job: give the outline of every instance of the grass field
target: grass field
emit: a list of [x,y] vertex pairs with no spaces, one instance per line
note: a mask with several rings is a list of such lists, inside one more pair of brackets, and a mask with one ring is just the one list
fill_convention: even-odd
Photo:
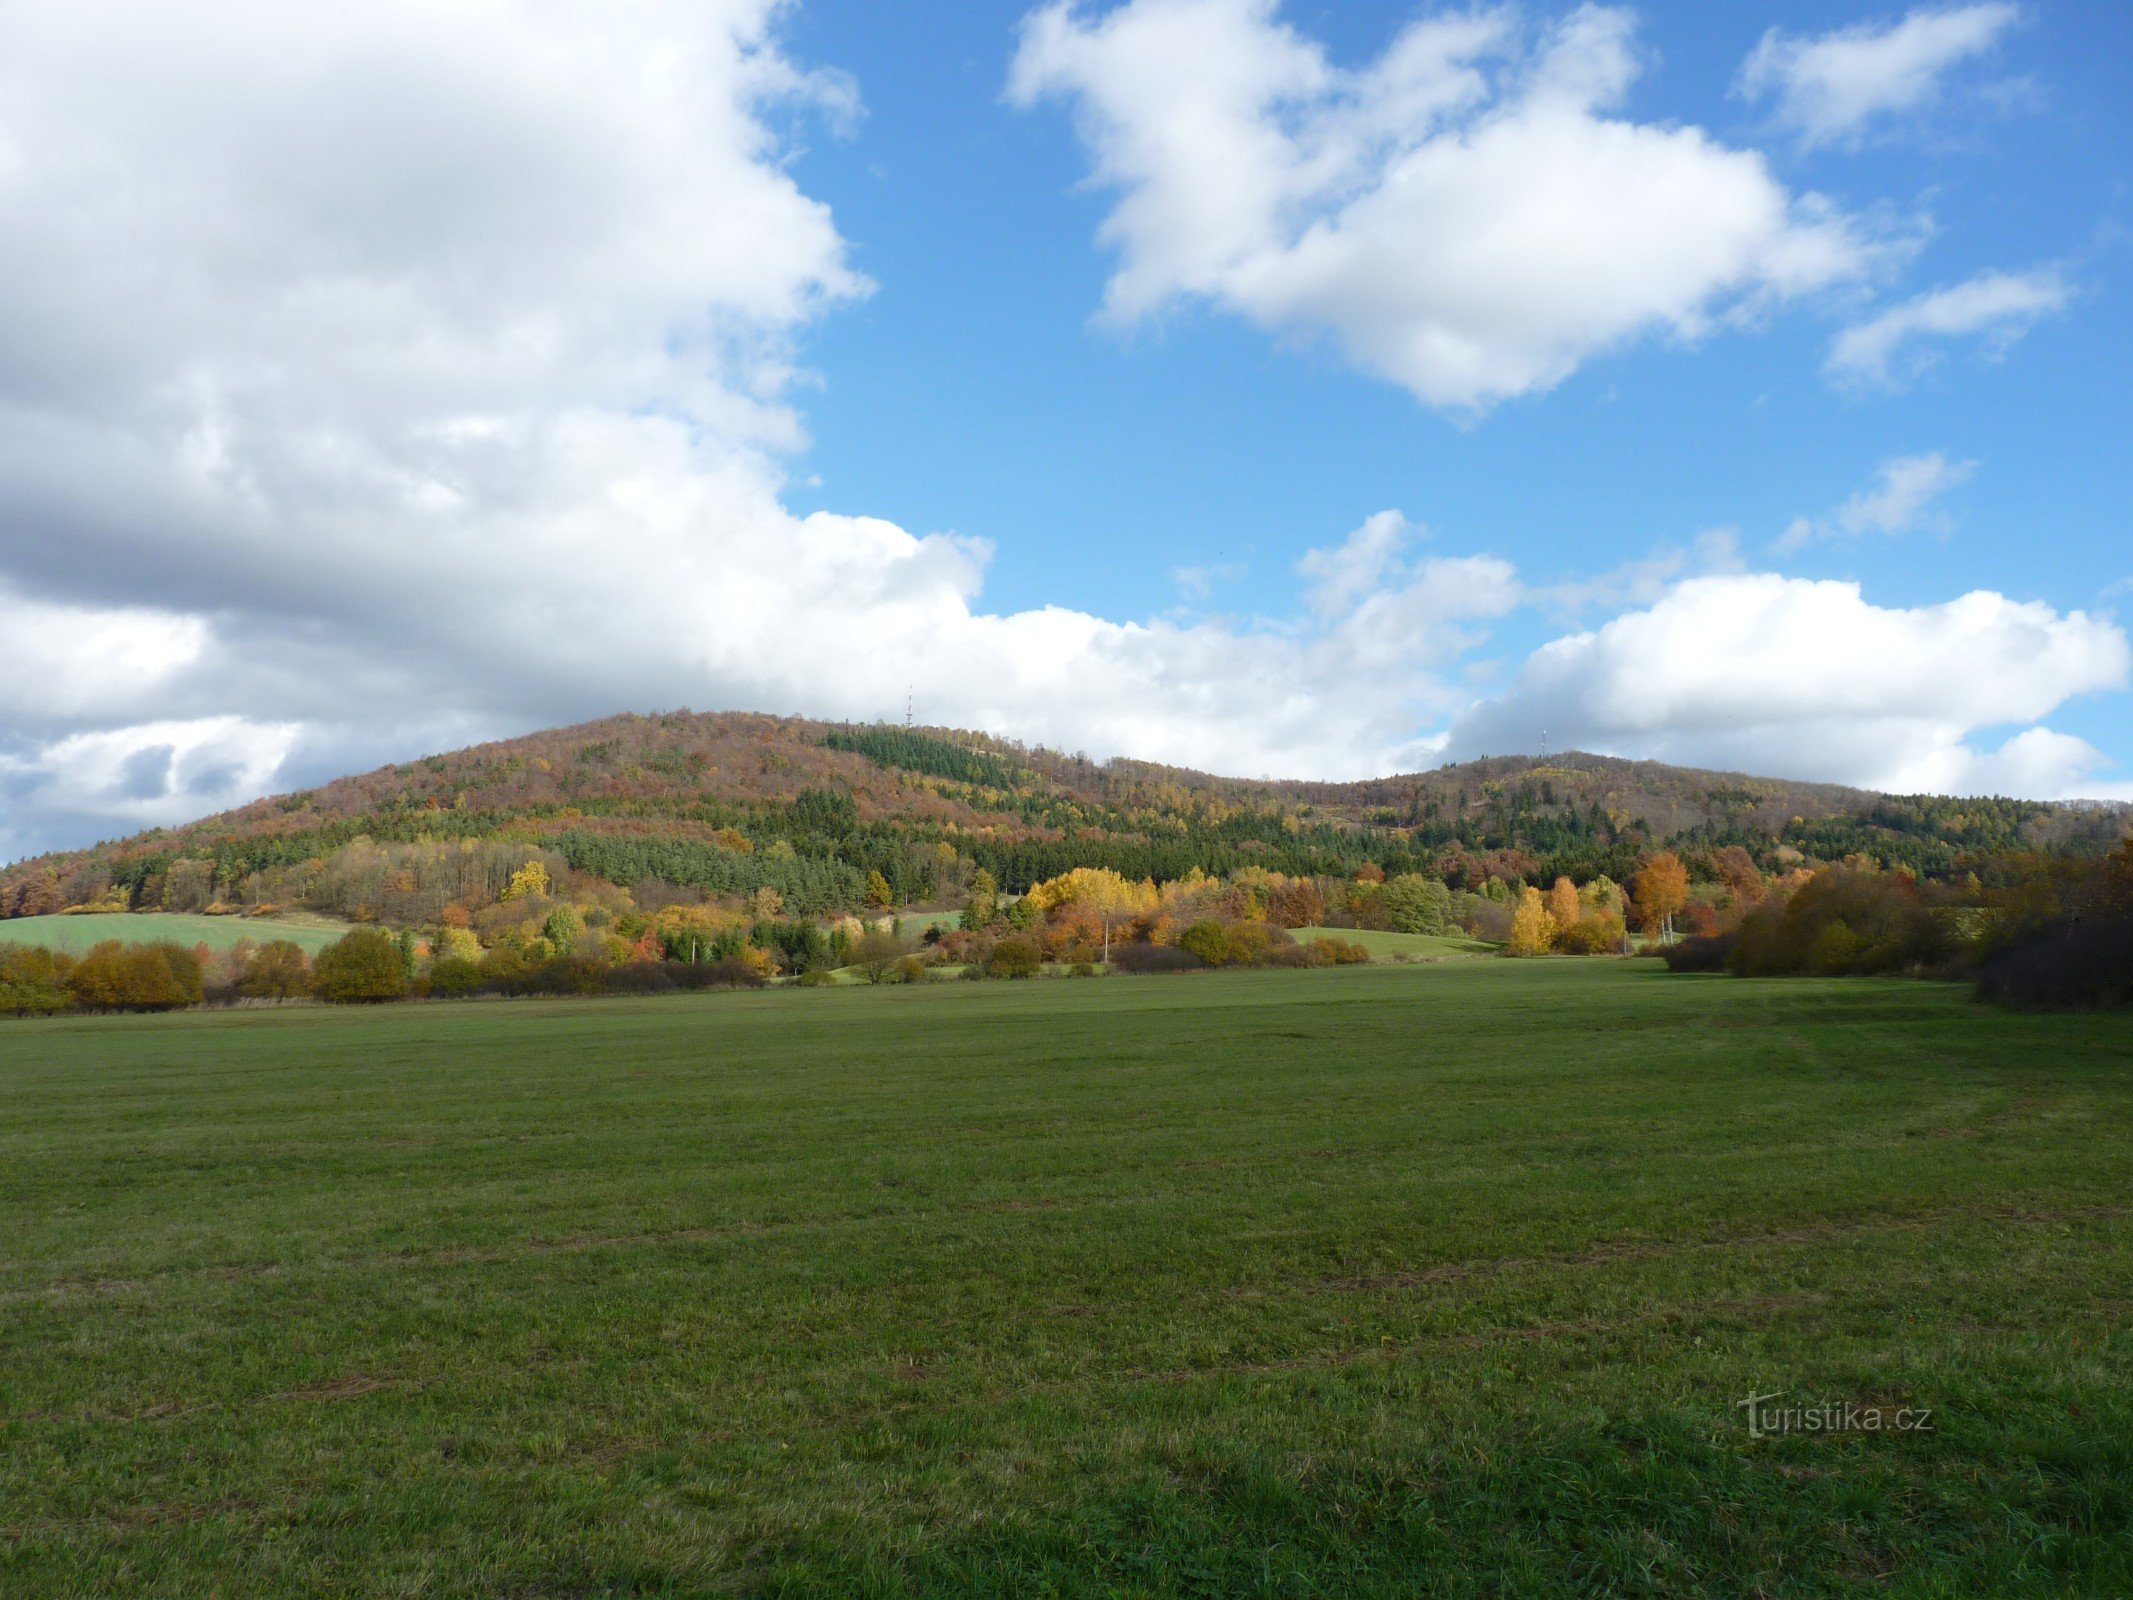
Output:
[[173,941],[189,947],[205,941],[212,950],[226,950],[245,938],[260,943],[278,939],[292,941],[313,954],[343,936],[351,926],[318,916],[289,920],[171,913],[87,913],[0,920],[0,943],[20,943],[80,954],[101,941],[148,942]]
[[1497,947],[1460,935],[1439,936],[1347,928],[1303,927],[1292,930],[1293,937],[1303,943],[1319,937],[1337,938],[1362,945],[1376,961],[1389,961],[1403,956],[1413,960],[1440,960],[1448,958],[1496,954]]
[[[2133,1594],[2133,1018],[2002,1014],[1932,984],[1673,978],[1651,963],[1469,963],[1139,979],[24,1022],[0,1026],[0,1595],[199,1596],[1935,1596]],[[1749,1437],[1737,1399],[1768,1393],[1884,1417],[1928,1406],[1933,1430]]]

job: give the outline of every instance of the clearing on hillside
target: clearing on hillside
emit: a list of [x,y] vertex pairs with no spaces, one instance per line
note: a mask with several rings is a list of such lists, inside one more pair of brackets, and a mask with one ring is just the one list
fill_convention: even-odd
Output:
[[203,942],[215,951],[224,951],[247,939],[257,944],[286,939],[313,954],[344,936],[354,925],[315,915],[292,919],[159,913],[86,913],[29,917],[0,921],[0,943],[17,943],[79,954],[108,939],[131,943],[173,942],[190,947]]

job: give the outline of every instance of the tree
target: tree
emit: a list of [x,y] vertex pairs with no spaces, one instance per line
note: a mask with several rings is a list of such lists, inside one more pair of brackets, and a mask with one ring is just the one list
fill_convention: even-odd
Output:
[[251,998],[283,1000],[303,997],[311,992],[310,964],[302,949],[290,940],[275,940],[260,946],[242,966],[236,984],[239,993]]
[[1647,857],[1632,881],[1632,895],[1640,927],[1664,940],[1672,940],[1673,918],[1686,903],[1689,883],[1687,869],[1672,852],[1659,852]]
[[868,906],[877,909],[887,909],[893,905],[893,891],[886,877],[877,869],[868,871],[865,887],[865,899]]
[[1408,872],[1386,880],[1379,897],[1387,926],[1394,931],[1418,934],[1442,934],[1449,931],[1452,914],[1451,892],[1440,879]]
[[1295,928],[1321,925],[1325,915],[1324,898],[1316,882],[1308,878],[1299,878],[1277,886],[1269,898],[1269,920],[1284,928]]
[[378,929],[358,929],[319,953],[314,966],[313,985],[317,997],[330,1003],[372,1003],[400,998],[406,994],[409,986],[398,946],[391,936]]
[[526,862],[512,873],[501,898],[506,901],[530,897],[547,897],[552,887],[550,876],[544,863],[536,859]]
[[1553,946],[1556,930],[1554,919],[1547,909],[1539,890],[1528,886],[1521,894],[1513,915],[1508,952],[1515,956],[1537,956],[1547,953]]
[[1575,886],[1567,876],[1558,876],[1546,897],[1546,906],[1555,923],[1559,935],[1571,929],[1580,921],[1583,909]]
[[94,947],[66,978],[77,1003],[88,1009],[162,1011],[200,1003],[203,992],[201,967],[193,952],[177,944],[122,944],[107,940]]
[[543,924],[542,934],[556,954],[570,954],[583,930],[584,924],[575,909],[568,906],[561,906],[550,912]]
[[846,964],[855,969],[871,984],[881,984],[888,978],[897,964],[908,952],[908,946],[890,931],[868,931],[849,944]]
[[1714,854],[1713,868],[1731,896],[1735,907],[1745,910],[1758,903],[1764,894],[1764,880],[1747,850],[1740,845],[1728,845]]
[[998,917],[998,887],[996,877],[989,871],[980,867],[972,876],[961,919],[961,927],[966,931],[979,931],[989,926]]

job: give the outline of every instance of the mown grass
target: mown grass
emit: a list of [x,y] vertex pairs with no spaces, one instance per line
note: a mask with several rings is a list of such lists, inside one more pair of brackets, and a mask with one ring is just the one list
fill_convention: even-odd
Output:
[[[2128,1231],[2133,1019],[1989,1012],[1946,986],[1673,978],[1648,963],[1473,963],[1160,978],[31,1022],[0,1027],[0,1593],[10,1596],[2049,1595],[2133,1592],[2133,1237]],[[1935,1432],[1749,1438],[1733,1401],[1779,1389],[1798,1399],[1933,1407]]]
[[155,913],[87,913],[0,920],[0,943],[18,943],[79,954],[106,940],[144,943],[170,941],[189,947],[204,942],[214,951],[227,950],[246,938],[257,944],[286,939],[313,953],[343,937],[353,925],[307,915],[303,919],[255,918],[159,912]]
[[1336,938],[1361,945],[1376,960],[1437,960],[1495,954],[1499,948],[1462,934],[1444,935],[1414,934],[1383,930],[1346,929],[1327,927],[1303,927],[1291,931],[1299,943],[1321,938]]

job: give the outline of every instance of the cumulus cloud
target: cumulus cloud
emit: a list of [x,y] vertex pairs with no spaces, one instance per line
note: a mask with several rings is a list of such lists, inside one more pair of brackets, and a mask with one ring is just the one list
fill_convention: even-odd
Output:
[[1793,296],[1864,273],[1877,252],[1856,226],[1819,198],[1788,193],[1757,153],[1727,148],[1697,128],[1635,121],[1619,110],[1642,66],[1630,12],[1587,4],[1535,39],[1506,8],[1462,12],[1415,21],[1373,62],[1354,70],[1333,66],[1322,47],[1280,20],[1275,0],[1136,0],[1096,17],[1062,0],[1026,18],[1008,94],[1024,107],[1052,95],[1072,102],[1100,184],[1119,193],[1101,236],[1121,257],[1106,294],[1106,315],[1130,323],[1179,298],[1204,300],[1277,332],[1332,335],[1354,364],[1398,382],[1432,405],[1470,409],[1555,385],[1593,355],[1654,332],[1694,338],[1731,308]]
[[13,668],[0,695],[0,752],[9,802],[0,855],[190,813],[390,754],[638,706],[729,705],[872,717],[914,687],[930,716],[1071,744],[1242,768],[1363,773],[1414,760],[1415,730],[1455,705],[1438,669],[1517,598],[1516,574],[1490,558],[1372,559],[1373,589],[1271,624],[1122,622],[1053,607],[1000,616],[979,603],[989,546],[853,515],[794,516],[781,501],[783,458],[803,437],[788,398],[799,336],[823,311],[868,292],[828,211],[795,184],[775,124],[797,114],[854,115],[851,83],[795,64],[778,47],[775,0],[660,0],[624,11],[493,0],[449,8],[398,0],[352,8],[90,0],[0,16],[0,614]]
[[1776,542],[1776,549],[1789,554],[1813,542],[1874,533],[1898,535],[1927,526],[1947,527],[1947,521],[1933,509],[1940,498],[1975,475],[1977,461],[1949,461],[1942,453],[1894,458],[1882,466],[1873,485],[1850,496],[1826,518],[1797,518]]
[[2057,270],[2047,268],[2024,274],[1987,273],[1950,287],[1922,294],[1843,330],[1834,342],[1826,367],[1831,377],[1854,386],[1897,387],[1915,377],[1936,359],[1930,340],[1981,337],[1990,353],[2001,353],[2043,317],[2062,310],[2072,298],[2071,287]]
[[1807,147],[1855,141],[1877,124],[1927,106],[1940,95],[1947,75],[1962,63],[1988,53],[2021,18],[2020,7],[2005,2],[1916,9],[1894,23],[1856,25],[1812,38],[1795,37],[1775,28],[1766,33],[1741,70],[1735,90],[1746,99],[1774,101],[1774,117]]
[[[1466,712],[1453,725],[1447,749],[1454,757],[1535,748],[1544,730],[1552,745],[1855,784],[1895,791],[2067,793],[2108,761],[2088,743],[2033,724],[2076,695],[2124,687],[2133,655],[2123,632],[2105,619],[1978,591],[1940,605],[1889,609],[1868,603],[1857,584],[1752,574],[1687,579],[1656,604],[1547,644],[1530,657],[1507,692]],[[2018,729],[1995,747],[1976,738],[2001,727]]]

